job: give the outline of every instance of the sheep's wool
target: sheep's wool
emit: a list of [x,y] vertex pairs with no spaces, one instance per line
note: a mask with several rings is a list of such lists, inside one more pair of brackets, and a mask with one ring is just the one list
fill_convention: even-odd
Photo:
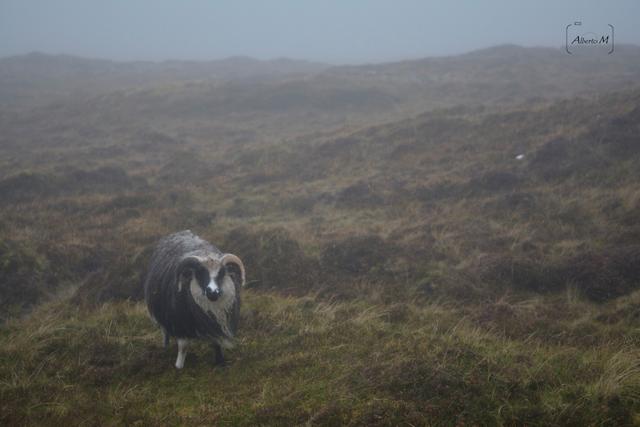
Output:
[[[232,337],[233,333],[230,328],[229,319],[231,315],[231,311],[236,297],[236,290],[233,281],[226,275],[221,286],[222,296],[218,301],[211,301],[206,297],[202,288],[198,285],[197,280],[193,279],[190,284],[190,290],[196,304],[208,315],[214,318],[221,327],[225,335]],[[229,340],[221,339],[219,344],[226,348],[231,348],[234,344]],[[215,277],[214,273],[211,277]]]

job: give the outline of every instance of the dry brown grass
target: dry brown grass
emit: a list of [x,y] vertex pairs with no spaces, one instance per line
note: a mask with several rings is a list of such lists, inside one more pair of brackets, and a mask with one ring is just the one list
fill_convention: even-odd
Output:
[[[99,113],[41,111],[7,126],[7,134],[24,137],[21,149],[4,146],[15,158],[0,178],[0,266],[3,278],[2,306],[17,309],[55,296],[58,290],[78,287],[74,298],[45,307],[23,320],[9,320],[0,332],[2,380],[3,415],[11,422],[78,421],[78,412],[95,411],[97,418],[114,409],[113,423],[205,423],[218,413],[190,390],[204,391],[213,382],[242,403],[226,405],[220,423],[253,424],[428,422],[436,418],[446,424],[628,424],[638,421],[637,347],[638,343],[638,256],[639,158],[633,146],[640,95],[636,92],[515,107],[440,110],[376,126],[346,125],[331,115],[314,115],[308,127],[296,117],[242,114],[228,116],[225,125],[181,110],[185,122],[149,111],[136,116],[140,123],[131,123],[116,109],[119,99],[105,99]],[[250,301],[243,315],[247,334],[232,374],[176,377],[164,369],[169,356],[156,354],[157,338],[139,305],[120,301],[140,299],[148,252],[159,237],[187,227],[244,260],[249,274]],[[185,413],[166,413],[166,400],[151,392],[158,387]],[[175,87],[133,95],[154,99]],[[66,387],[77,392],[71,400],[61,397]],[[274,93],[263,93],[267,105]],[[197,358],[198,372],[206,365]]]

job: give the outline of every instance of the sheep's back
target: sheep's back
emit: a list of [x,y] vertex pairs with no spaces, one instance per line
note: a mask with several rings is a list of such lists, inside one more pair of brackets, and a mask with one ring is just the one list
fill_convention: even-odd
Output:
[[189,292],[178,293],[176,270],[181,260],[186,256],[195,255],[222,254],[217,248],[187,230],[162,238],[158,243],[151,258],[149,269],[145,282],[145,298],[149,312],[154,319],[158,323],[172,336],[192,338],[203,334],[214,336],[221,334],[220,326],[199,309],[196,304],[192,301]]

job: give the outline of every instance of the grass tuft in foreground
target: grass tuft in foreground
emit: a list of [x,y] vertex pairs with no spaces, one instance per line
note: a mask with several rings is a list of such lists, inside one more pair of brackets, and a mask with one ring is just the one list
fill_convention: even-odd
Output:
[[[182,372],[173,367],[176,349],[162,350],[160,333],[148,318],[144,304],[127,302],[109,303],[89,312],[63,301],[40,306],[27,318],[7,322],[0,331],[0,420],[4,425],[31,424],[174,425],[179,423],[200,424],[277,425],[374,425],[423,424],[631,425],[640,421],[640,368],[636,337],[629,342],[614,340],[616,324],[607,325],[600,333],[602,343],[558,344],[533,335],[526,339],[511,339],[497,328],[482,327],[463,311],[434,304],[383,304],[366,301],[333,301],[309,296],[297,298],[247,291],[239,346],[228,352],[229,364],[226,368],[213,367],[213,350],[205,343],[194,344]],[[513,309],[522,311],[527,303],[518,303]],[[581,335],[567,326],[566,334]],[[612,315],[625,307],[610,307]],[[594,316],[585,322],[598,323]]]

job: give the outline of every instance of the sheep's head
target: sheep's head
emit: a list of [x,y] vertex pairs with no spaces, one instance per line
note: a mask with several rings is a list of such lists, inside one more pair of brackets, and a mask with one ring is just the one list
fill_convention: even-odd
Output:
[[180,263],[176,271],[177,277],[178,288],[180,292],[190,288],[192,283],[197,285],[209,301],[217,301],[222,295],[224,282],[227,278],[244,287],[245,281],[245,272],[243,263],[238,257],[232,254],[225,254],[219,257],[212,255],[207,257],[197,256],[187,256]]

